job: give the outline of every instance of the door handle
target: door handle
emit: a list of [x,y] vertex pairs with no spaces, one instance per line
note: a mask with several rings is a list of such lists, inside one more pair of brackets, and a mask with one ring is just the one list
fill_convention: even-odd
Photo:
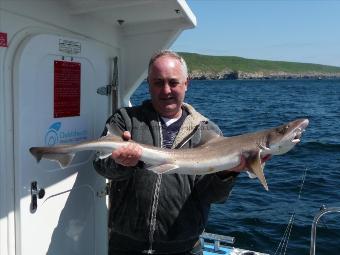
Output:
[[30,211],[31,213],[35,213],[37,209],[37,199],[42,199],[45,195],[45,190],[43,188],[39,189],[38,190],[38,186],[37,181],[33,181],[32,183],[31,181],[31,198]]

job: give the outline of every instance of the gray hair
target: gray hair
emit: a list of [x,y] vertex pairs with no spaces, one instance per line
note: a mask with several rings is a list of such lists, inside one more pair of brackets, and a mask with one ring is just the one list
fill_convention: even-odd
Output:
[[156,52],[151,58],[149,62],[148,69],[148,76],[150,73],[151,67],[155,61],[159,58],[164,56],[168,56],[176,59],[180,61],[182,68],[183,71],[187,79],[188,75],[188,70],[187,65],[184,59],[179,55],[175,52],[170,50],[162,50],[157,52]]

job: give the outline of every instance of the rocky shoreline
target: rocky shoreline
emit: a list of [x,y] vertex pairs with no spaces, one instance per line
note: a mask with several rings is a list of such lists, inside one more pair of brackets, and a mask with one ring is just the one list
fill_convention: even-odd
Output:
[[235,71],[231,71],[227,70],[219,73],[195,71],[189,72],[190,78],[194,80],[253,80],[251,79],[260,80],[264,80],[271,79],[275,80],[286,79],[320,79],[318,80],[327,79],[340,79],[340,73],[323,73],[319,72],[297,73],[292,73],[280,71],[278,72],[251,72]]

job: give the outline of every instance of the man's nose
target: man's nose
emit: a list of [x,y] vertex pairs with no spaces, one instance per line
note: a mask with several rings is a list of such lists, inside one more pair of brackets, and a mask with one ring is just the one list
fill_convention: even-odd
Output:
[[165,94],[171,93],[171,88],[169,84],[167,83],[169,82],[165,82],[163,86],[162,87],[162,92]]

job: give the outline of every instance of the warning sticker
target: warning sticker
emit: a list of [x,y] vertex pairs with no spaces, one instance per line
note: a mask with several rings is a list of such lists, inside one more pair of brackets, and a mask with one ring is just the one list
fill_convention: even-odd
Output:
[[59,51],[62,52],[69,54],[77,54],[81,53],[81,46],[80,42],[73,41],[61,39],[59,41]]
[[54,61],[54,118],[68,117],[80,115],[80,102],[81,70],[81,64],[76,62],[60,61]]
[[7,33],[0,32],[0,47],[8,47],[7,38]]

